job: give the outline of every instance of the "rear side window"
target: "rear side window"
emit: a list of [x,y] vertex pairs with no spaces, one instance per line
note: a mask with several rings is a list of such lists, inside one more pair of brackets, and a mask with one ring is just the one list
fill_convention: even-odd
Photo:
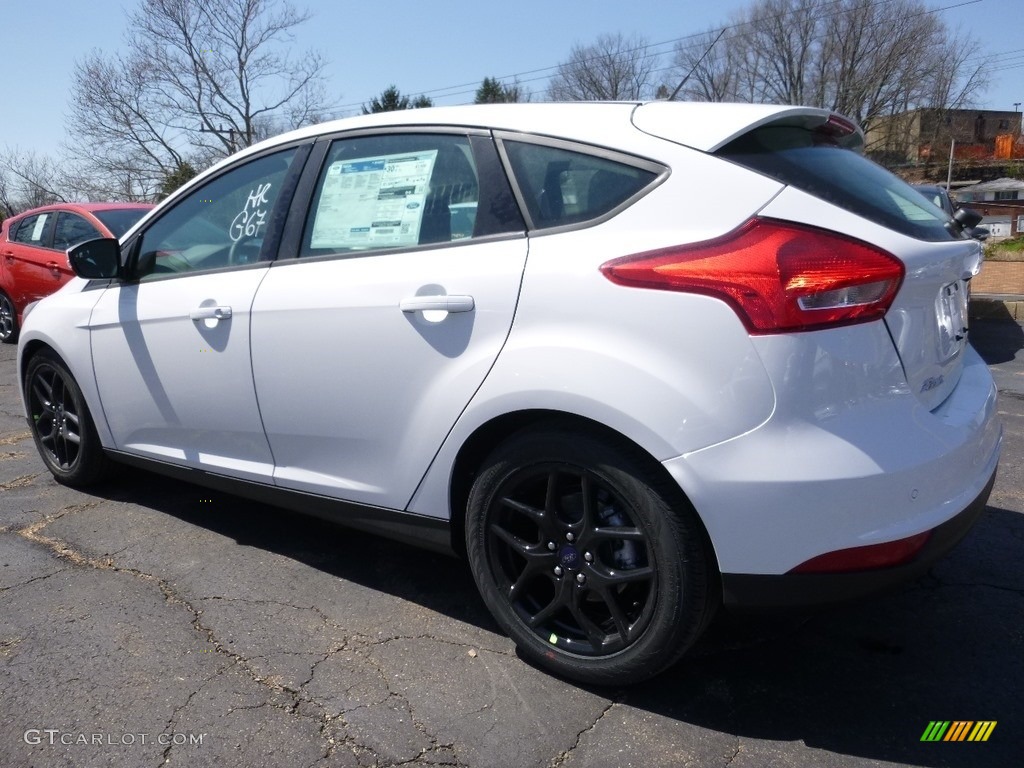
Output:
[[43,213],[25,218],[17,227],[17,231],[14,234],[13,241],[29,245],[42,246],[47,234],[47,224],[53,218],[54,214],[50,213]]
[[546,228],[587,222],[599,218],[620,206],[653,182],[660,175],[652,169],[638,167],[628,163],[556,146],[505,140],[503,145],[534,228]]
[[719,150],[718,155],[845,209],[883,226],[920,240],[936,242],[960,239],[946,226],[950,218],[909,185],[874,162],[851,150],[841,148],[826,136],[811,130],[785,126],[767,126],[748,133]]

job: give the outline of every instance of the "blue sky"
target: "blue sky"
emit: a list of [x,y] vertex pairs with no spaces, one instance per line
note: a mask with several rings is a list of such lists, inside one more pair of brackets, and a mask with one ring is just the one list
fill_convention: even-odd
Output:
[[[341,112],[352,112],[393,82],[404,93],[427,92],[437,105],[472,102],[475,87],[484,76],[509,77],[517,74],[522,84],[540,95],[551,70],[577,43],[588,44],[604,33],[640,34],[667,53],[674,39],[727,23],[731,12],[749,5],[749,0],[651,0],[635,3],[607,0],[574,1],[520,0],[506,4],[459,0],[426,3],[421,0],[390,0],[386,3],[313,0],[296,5],[310,9],[314,18],[298,29],[295,50],[314,48],[326,54],[328,87]],[[12,0],[3,16],[5,73],[0,110],[0,145],[56,154],[65,135],[65,119],[74,62],[93,49],[113,51],[122,45],[126,32],[126,10],[136,6],[131,0],[94,0],[90,3],[42,2]],[[926,0],[954,30],[959,30],[983,42],[975,56],[995,56],[991,88],[978,98],[980,107],[1013,110],[1015,102],[1024,102],[1024,38],[1019,34],[1022,0]]]

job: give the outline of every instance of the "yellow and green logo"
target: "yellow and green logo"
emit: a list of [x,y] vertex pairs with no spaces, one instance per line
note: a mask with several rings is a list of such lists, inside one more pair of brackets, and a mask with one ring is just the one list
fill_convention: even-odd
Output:
[[929,742],[942,741],[955,741],[959,742],[968,741],[979,742],[988,740],[998,721],[930,721],[920,740]]

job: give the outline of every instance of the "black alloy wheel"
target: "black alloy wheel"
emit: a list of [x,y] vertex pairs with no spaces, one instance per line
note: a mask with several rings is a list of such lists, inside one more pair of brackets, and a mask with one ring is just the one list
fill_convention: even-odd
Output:
[[497,449],[478,476],[470,496],[467,524],[467,551],[481,594],[502,626],[531,660],[581,682],[620,684],[647,678],[675,661],[697,637],[714,602],[709,597],[704,533],[691,509],[674,508],[664,501],[671,495],[632,445],[595,435],[550,431],[519,434]]
[[7,294],[0,290],[0,342],[7,343],[14,343],[17,339],[17,315],[13,302]]
[[89,485],[107,474],[110,463],[103,451],[80,389],[68,369],[51,351],[37,353],[29,363],[25,377],[25,399],[28,405],[33,436],[40,454],[51,473],[60,482],[75,486]]
[[602,656],[624,649],[638,638],[650,622],[658,582],[653,553],[644,530],[637,527],[628,514],[628,506],[602,478],[587,470],[568,463],[534,465],[514,473],[498,489],[495,508],[487,533],[488,561],[491,577],[504,592],[520,619],[542,639],[563,650],[585,656]]

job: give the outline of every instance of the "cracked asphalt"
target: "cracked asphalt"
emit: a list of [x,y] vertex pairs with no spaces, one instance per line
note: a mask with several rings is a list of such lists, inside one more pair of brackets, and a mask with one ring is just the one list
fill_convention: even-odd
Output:
[[[1024,333],[1016,323],[975,323],[974,342],[995,370],[1006,434],[1000,477],[981,521],[953,553],[921,580],[884,596],[808,616],[722,617],[696,649],[677,666],[649,683],[622,690],[588,689],[559,680],[526,664],[488,616],[464,563],[135,470],[88,494],[58,486],[44,469],[25,425],[15,383],[14,347],[0,346],[0,766],[222,766],[290,768],[341,766],[645,766],[1019,766],[1024,748],[1024,440]],[[932,720],[996,720],[990,740],[983,743],[921,743],[921,735]]]

